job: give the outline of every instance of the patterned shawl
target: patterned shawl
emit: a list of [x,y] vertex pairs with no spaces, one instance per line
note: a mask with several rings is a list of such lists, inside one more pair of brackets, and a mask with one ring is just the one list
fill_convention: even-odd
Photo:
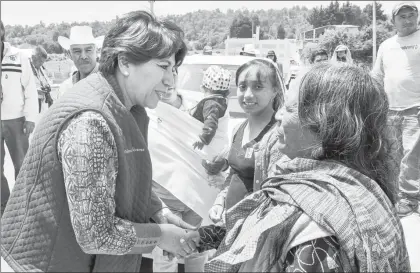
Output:
[[269,254],[275,258],[268,257],[259,269],[260,273],[270,271],[274,260],[281,256],[280,252],[285,251],[285,243],[290,225],[296,219],[295,215],[302,211],[338,239],[340,246],[340,257],[346,272],[384,272],[410,271],[410,267],[402,227],[391,202],[375,181],[354,170],[335,162],[296,158],[276,165],[275,175],[265,181],[262,189],[250,195],[226,212],[226,220],[227,234],[217,251],[214,258],[205,265],[205,272],[237,272],[243,263],[252,259],[261,245],[264,234],[271,232],[277,234],[275,247]]

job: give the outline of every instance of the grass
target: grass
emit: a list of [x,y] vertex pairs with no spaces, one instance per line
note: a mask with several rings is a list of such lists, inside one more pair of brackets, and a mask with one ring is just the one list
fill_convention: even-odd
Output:
[[49,61],[44,64],[44,68],[45,67],[49,77],[53,79],[53,83],[55,84],[59,84],[61,83],[68,78],[71,71],[71,68],[73,64],[70,60],[66,60],[62,61]]

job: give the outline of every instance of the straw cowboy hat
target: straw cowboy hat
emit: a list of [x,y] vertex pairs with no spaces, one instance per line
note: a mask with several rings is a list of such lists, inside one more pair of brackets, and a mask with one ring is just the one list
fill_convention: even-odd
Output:
[[95,44],[97,48],[101,48],[104,38],[104,36],[100,36],[96,38],[94,38],[92,32],[92,28],[88,26],[73,26],[70,31],[70,38],[68,38],[63,36],[59,36],[58,38],[58,42],[64,49],[69,50],[71,45],[78,44]]

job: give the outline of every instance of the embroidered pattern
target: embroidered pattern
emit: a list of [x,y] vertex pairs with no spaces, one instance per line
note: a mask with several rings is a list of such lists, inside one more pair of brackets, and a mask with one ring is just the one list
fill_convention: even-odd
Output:
[[201,252],[212,249],[217,249],[222,241],[226,234],[226,228],[224,227],[213,225],[208,226],[200,227],[198,230],[200,236],[199,247],[197,248],[199,252]]
[[128,253],[137,241],[134,228],[131,222],[114,216],[115,212],[115,186],[118,169],[118,158],[116,144],[111,131],[105,120],[100,114],[93,112],[84,112],[71,120],[66,128],[59,137],[58,152],[62,165],[71,219],[76,238],[83,250],[89,253],[113,255],[120,255]]
[[341,262],[339,258],[339,244],[334,236],[326,237],[313,240],[299,245],[290,250],[286,258],[285,267],[285,272],[342,272],[344,271],[341,265]]

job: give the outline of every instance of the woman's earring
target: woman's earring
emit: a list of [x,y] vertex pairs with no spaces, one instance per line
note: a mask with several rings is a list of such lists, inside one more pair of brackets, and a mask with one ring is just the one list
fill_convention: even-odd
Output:
[[125,76],[129,76],[129,74],[126,70],[123,74]]

